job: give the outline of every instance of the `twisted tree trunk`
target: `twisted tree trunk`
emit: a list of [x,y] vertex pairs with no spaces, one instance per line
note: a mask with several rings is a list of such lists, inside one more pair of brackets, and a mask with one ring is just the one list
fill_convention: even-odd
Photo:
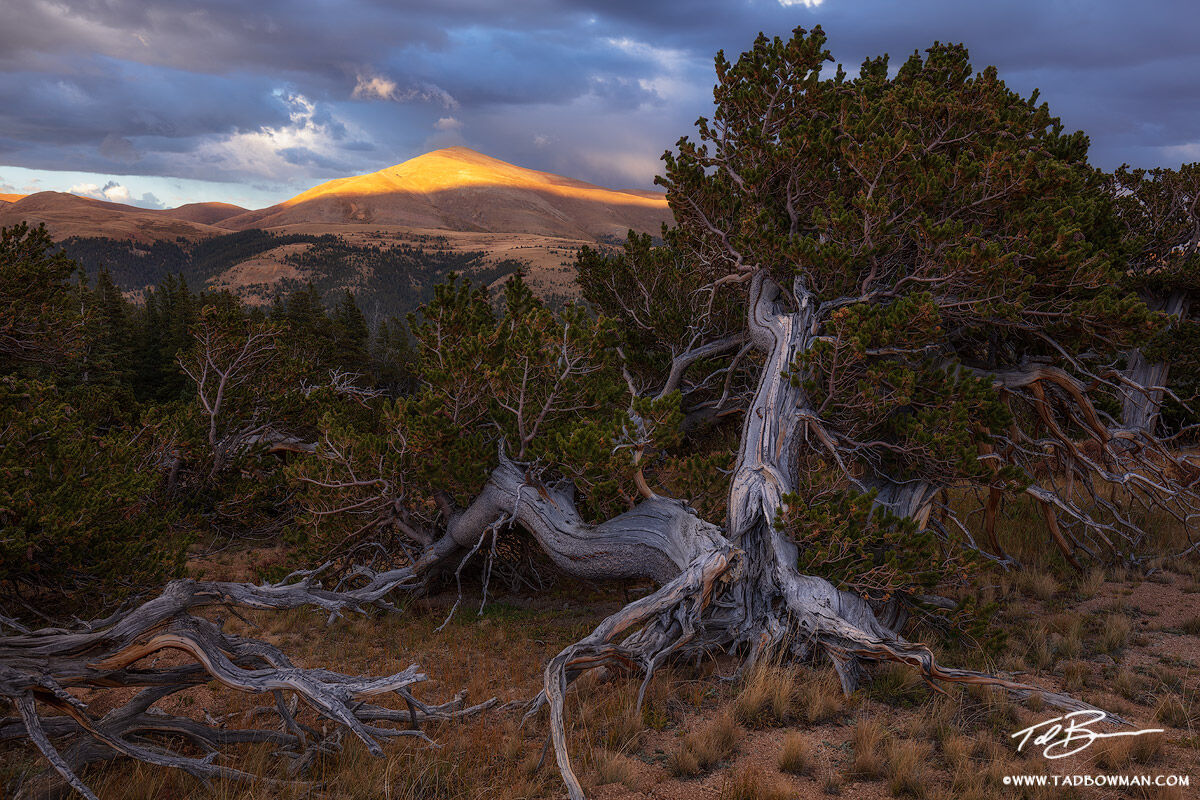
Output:
[[[179,768],[201,777],[249,778],[245,773],[140,743],[150,734],[178,735],[209,750],[238,741],[272,741],[294,749],[301,764],[327,744],[300,725],[280,698],[290,691],[380,752],[376,738],[393,735],[420,735],[420,722],[472,713],[489,704],[463,709],[461,697],[434,707],[414,699],[409,688],[424,678],[415,666],[394,675],[372,679],[295,668],[276,647],[222,633],[216,625],[189,613],[196,607],[218,603],[259,609],[314,605],[334,615],[375,606],[387,609],[390,592],[428,587],[433,577],[481,552],[504,526],[521,525],[564,573],[587,579],[649,578],[660,588],[609,616],[591,634],[561,651],[546,665],[543,689],[531,704],[526,718],[547,705],[556,760],[572,800],[585,798],[568,758],[564,698],[570,683],[587,670],[606,667],[643,674],[643,691],[659,665],[672,658],[693,658],[717,651],[744,653],[747,665],[767,650],[799,658],[822,653],[831,659],[847,693],[855,688],[862,659],[908,663],[929,680],[998,685],[1020,698],[1038,691],[1047,704],[1070,711],[1094,708],[1070,697],[983,673],[942,667],[924,645],[909,643],[876,617],[866,600],[797,570],[797,545],[774,524],[786,496],[796,488],[800,441],[825,447],[836,461],[839,453],[790,370],[814,340],[817,308],[798,284],[796,311],[784,310],[778,286],[760,274],[752,281],[749,334],[767,358],[752,403],[746,413],[724,532],[679,501],[656,496],[599,525],[583,521],[569,489],[544,485],[503,454],[480,493],[466,509],[451,510],[444,534],[430,542],[410,566],[367,576],[360,587],[342,592],[319,589],[312,574],[295,583],[261,586],[175,581],[159,599],[80,631],[43,630],[0,640],[0,696],[11,698],[21,717],[0,722],[0,738],[20,735],[32,739],[67,782],[91,797],[76,773],[82,764],[119,754]],[[230,732],[151,712],[153,702],[213,677],[240,691],[275,694],[283,731]],[[138,686],[144,689],[128,706],[100,719],[92,718],[66,690],[77,686]],[[881,500],[899,512],[922,513],[932,494],[927,487],[905,485]],[[166,647],[187,652],[196,663],[174,668],[138,670],[135,662]],[[398,693],[407,709],[399,711],[362,702],[381,693]],[[380,722],[408,722],[410,730],[379,727]],[[64,753],[51,741],[59,737],[69,740]],[[38,707],[59,712],[44,720]]]
[[[998,685],[1020,699],[1037,691],[1050,706],[1070,710],[1094,708],[1070,697],[984,673],[941,667],[926,646],[910,643],[879,621],[866,601],[819,578],[798,573],[796,545],[773,524],[785,496],[795,488],[796,455],[800,436],[828,437],[811,411],[800,382],[791,380],[790,367],[812,342],[814,313],[807,295],[798,290],[799,310],[790,313],[780,309],[779,287],[758,275],[751,288],[750,329],[755,344],[768,354],[754,399],[746,414],[740,451],[731,484],[725,537],[680,505],[673,505],[669,529],[630,525],[629,519],[644,520],[643,506],[595,528],[599,553],[608,554],[607,532],[620,530],[622,543],[635,531],[657,552],[693,552],[693,558],[656,592],[631,604],[605,620],[591,635],[562,651],[546,666],[544,687],[528,714],[550,705],[551,735],[558,764],[572,800],[582,800],[584,793],[569,763],[562,706],[568,684],[589,668],[616,667],[643,672],[648,683],[656,667],[668,658],[693,656],[720,648],[726,651],[746,648],[748,664],[766,650],[784,650],[799,658],[819,650],[831,659],[848,694],[857,685],[859,660],[888,660],[909,664],[930,680]],[[560,541],[571,532],[561,527],[533,531],[541,543]],[[572,538],[576,559],[588,548],[588,528]],[[928,493],[909,490],[905,497],[926,497]]]
[[[1169,363],[1149,361],[1139,348],[1129,352],[1125,375],[1130,385],[1124,387],[1122,401],[1122,427],[1152,436],[1160,415],[1170,368]],[[1189,313],[1190,299],[1180,290],[1171,293],[1161,307],[1166,314],[1174,319],[1182,319]]]

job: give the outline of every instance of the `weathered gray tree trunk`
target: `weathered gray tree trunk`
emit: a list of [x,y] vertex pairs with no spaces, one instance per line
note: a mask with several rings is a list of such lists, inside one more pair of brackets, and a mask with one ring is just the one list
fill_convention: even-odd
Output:
[[[555,756],[572,800],[582,800],[585,795],[569,763],[562,704],[568,684],[583,671],[603,666],[642,670],[648,682],[655,668],[669,657],[686,657],[720,648],[728,652],[746,647],[748,663],[767,650],[784,650],[800,658],[817,650],[831,659],[848,693],[857,684],[859,660],[889,660],[910,664],[930,680],[998,685],[1021,698],[1038,691],[1049,705],[1073,711],[1092,707],[1073,698],[991,675],[940,666],[925,646],[908,642],[879,621],[866,601],[821,579],[798,572],[796,544],[773,524],[785,496],[796,488],[797,455],[801,437],[827,440],[829,436],[813,413],[799,381],[790,380],[791,365],[813,342],[815,309],[800,285],[795,288],[800,308],[790,312],[782,307],[779,287],[759,274],[752,282],[749,326],[752,339],[767,357],[754,398],[745,417],[738,459],[731,481],[725,537],[700,521],[681,525],[675,515],[692,513],[678,505],[671,516],[675,552],[696,551],[694,559],[656,592],[629,605],[603,622],[591,635],[561,652],[546,668],[544,688],[529,713],[549,704]],[[661,552],[665,533],[625,522],[636,510],[596,528],[620,529],[623,546],[632,546],[629,534],[650,535]],[[906,487],[889,499],[898,507],[927,508],[933,493],[926,487]],[[534,532],[540,541],[560,539],[561,530]],[[702,536],[680,533],[702,530]]]
[[[1170,368],[1169,363],[1147,360],[1139,348],[1129,352],[1125,376],[1132,386],[1126,385],[1123,390],[1122,407],[1122,426],[1126,429],[1153,436],[1159,419]],[[1152,308],[1158,307],[1175,320],[1185,319],[1190,311],[1190,300],[1184,292],[1176,291],[1171,293],[1165,301],[1159,303],[1149,302]]]
[[[489,549],[503,526],[524,527],[563,572],[586,579],[648,578],[660,587],[607,618],[588,636],[560,652],[546,666],[543,688],[526,717],[548,705],[554,754],[572,800],[583,800],[585,794],[569,763],[563,702],[569,683],[588,670],[604,667],[643,673],[643,689],[662,662],[717,652],[744,652],[748,664],[767,650],[799,657],[821,653],[832,659],[847,693],[855,687],[862,659],[906,662],[931,680],[998,685],[1020,698],[1037,691],[1048,705],[1069,710],[1094,708],[1072,698],[988,674],[942,667],[924,645],[909,643],[877,618],[866,600],[797,569],[797,545],[774,524],[785,497],[797,486],[799,446],[824,447],[835,461],[841,456],[790,369],[814,341],[816,309],[800,284],[794,288],[799,307],[787,311],[778,286],[760,273],[752,280],[748,332],[766,358],[752,404],[746,412],[739,455],[731,483],[725,531],[704,520],[682,502],[656,496],[607,521],[592,525],[583,520],[568,489],[546,486],[503,454],[482,490],[466,509],[450,511],[445,533],[429,542],[411,566],[368,576],[359,588],[337,592],[321,590],[307,577],[298,584],[262,586],[176,582],[157,600],[79,632],[45,631],[0,640],[0,694],[15,701],[22,722],[6,721],[0,735],[30,736],[61,775],[86,794],[75,773],[81,764],[117,753],[186,770],[202,777],[251,777],[204,760],[148,750],[130,742],[158,718],[148,707],[160,698],[213,677],[242,692],[296,692],[323,715],[350,729],[378,753],[377,737],[413,733],[377,727],[377,721],[417,723],[474,712],[461,707],[461,698],[440,706],[421,705],[407,688],[423,678],[415,668],[383,678],[367,679],[292,667],[283,654],[267,644],[232,637],[188,612],[196,606],[224,603],[253,608],[321,607],[333,614],[375,606],[389,608],[386,597],[394,591],[427,587],[432,578]],[[76,705],[64,686],[148,686],[120,717],[96,721]],[[880,494],[890,509],[913,516],[927,515],[931,489],[905,484]],[[130,670],[135,661],[164,648],[184,650],[197,660],[193,665],[150,672]],[[230,741],[213,730],[181,718],[171,718],[172,730],[210,749]],[[285,745],[305,749],[305,733],[281,703],[277,710],[291,734],[257,733],[256,742],[285,736]],[[360,701],[383,692],[399,693],[409,710],[396,711]],[[50,739],[65,734],[77,736],[65,759]],[[60,713],[43,723],[35,705],[39,703]]]

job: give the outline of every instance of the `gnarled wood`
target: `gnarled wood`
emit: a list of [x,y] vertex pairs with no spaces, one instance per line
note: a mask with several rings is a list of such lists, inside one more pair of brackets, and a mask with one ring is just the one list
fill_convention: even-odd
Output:
[[[75,629],[47,628],[0,638],[0,696],[14,702],[20,718],[0,720],[0,739],[29,738],[64,781],[87,797],[95,797],[77,775],[82,766],[122,755],[153,764],[181,769],[199,778],[258,779],[245,772],[213,763],[213,758],[224,746],[256,742],[274,743],[304,762],[313,747],[327,750],[335,744],[298,722],[283,701],[284,694],[299,697],[320,716],[350,731],[375,755],[382,755],[379,739],[405,735],[426,736],[419,728],[424,721],[450,719],[491,707],[493,700],[465,709],[462,695],[445,704],[427,705],[412,694],[413,687],[427,679],[416,664],[393,674],[379,677],[353,676],[321,669],[295,667],[284,653],[270,644],[230,634],[194,612],[213,605],[258,609],[281,609],[315,606],[334,614],[377,606],[386,592],[379,584],[364,591],[334,592],[317,588],[309,575],[295,583],[260,585],[182,580],[171,582],[159,596],[135,608]],[[165,697],[214,679],[238,692],[273,695],[283,729],[225,729],[157,711],[154,705]],[[68,689],[141,688],[127,704],[101,717],[94,716]],[[144,665],[147,658],[166,650],[187,654],[189,662],[175,666]],[[179,738],[210,753],[200,758],[180,754],[166,743]],[[404,712],[375,705],[368,698],[393,695],[405,704]],[[379,726],[380,722],[407,724],[406,730]],[[405,584],[394,580],[391,589]]]
[[[1170,368],[1169,363],[1148,361],[1140,348],[1129,352],[1125,373],[1126,382],[1123,387],[1121,423],[1124,428],[1153,435],[1160,415]],[[1177,290],[1170,294],[1160,308],[1174,321],[1186,319],[1191,305],[1186,293]]]

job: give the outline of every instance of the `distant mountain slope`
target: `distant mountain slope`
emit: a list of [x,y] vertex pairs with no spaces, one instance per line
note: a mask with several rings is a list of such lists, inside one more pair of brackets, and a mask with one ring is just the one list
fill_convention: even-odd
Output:
[[218,202],[197,202],[183,205],[173,209],[162,210],[159,214],[176,219],[208,225],[215,225],[233,216],[246,213],[248,209],[233,204]]
[[0,226],[9,226],[24,221],[33,225],[44,223],[53,237],[59,240],[74,236],[89,237],[104,237],[145,242],[183,238],[193,240],[224,234],[228,232],[206,224],[175,218],[164,212],[86,198],[71,194],[55,192],[40,192],[0,206]]
[[372,174],[332,180],[275,206],[223,219],[221,227],[240,230],[309,224],[357,223],[461,231],[517,233],[582,238],[624,236],[628,229],[655,233],[672,217],[663,195],[650,192],[620,192],[545,172],[518,167],[461,146],[435,151]]
[[27,195],[15,194],[8,194],[0,193],[0,202],[13,203],[25,197]]
[[45,223],[51,234],[92,276],[105,267],[117,285],[136,297],[171,274],[181,274],[193,288],[228,289],[251,303],[266,303],[311,281],[327,300],[336,301],[343,290],[354,291],[372,319],[408,312],[430,296],[433,285],[453,271],[495,290],[513,271],[523,270],[532,289],[542,298],[559,303],[578,296],[574,262],[581,246],[609,248],[630,229],[656,234],[672,216],[662,193],[640,190],[616,191],[550,173],[518,167],[460,146],[432,152],[372,174],[332,180],[269,208],[252,211],[228,203],[193,203],[167,210],[152,210],[49,191],[0,202],[0,226]]

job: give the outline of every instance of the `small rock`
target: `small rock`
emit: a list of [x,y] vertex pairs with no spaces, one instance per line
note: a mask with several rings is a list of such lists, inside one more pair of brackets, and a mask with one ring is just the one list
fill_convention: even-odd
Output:
[[1116,664],[1115,660],[1110,656],[1106,654],[1103,654],[1096,657],[1094,661],[1102,666],[1115,666]]

